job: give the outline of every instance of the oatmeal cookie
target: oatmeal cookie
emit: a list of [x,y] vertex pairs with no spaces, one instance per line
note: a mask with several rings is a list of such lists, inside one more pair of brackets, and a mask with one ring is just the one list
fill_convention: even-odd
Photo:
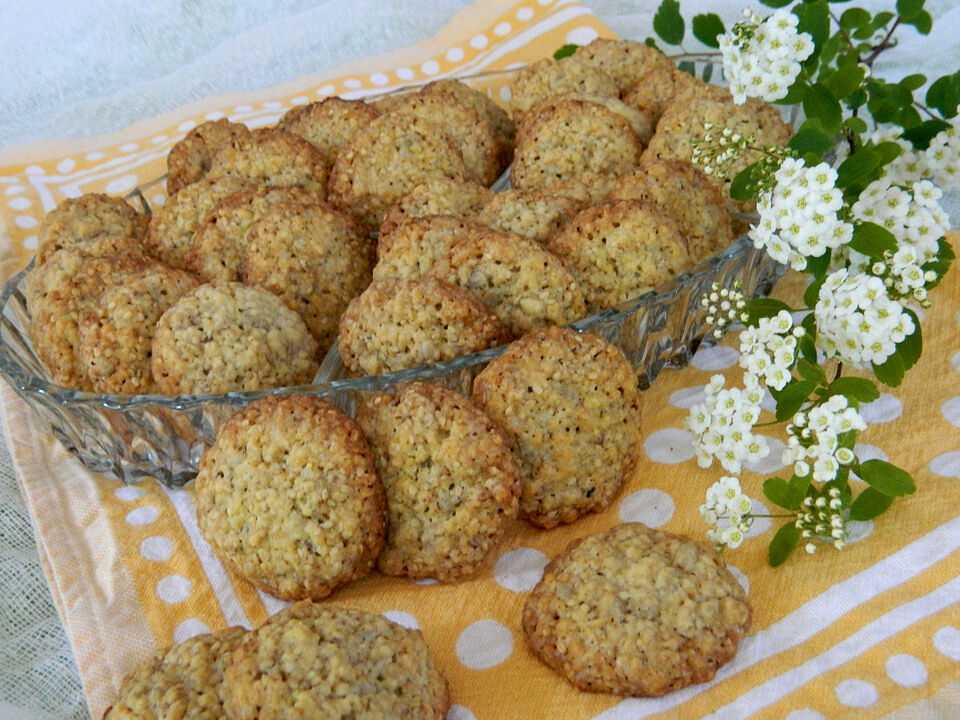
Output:
[[531,333],[512,344],[505,354],[494,360],[475,378],[472,400],[508,433],[521,469],[520,514],[544,529],[573,521],[587,513],[602,510],[613,501],[636,462],[640,439],[640,401],[636,373],[621,351],[597,335],[553,327]]
[[588,102],[602,106],[626,120],[644,147],[649,142],[653,133],[655,125],[643,114],[638,110],[615,98],[583,93],[570,93],[547,98],[534,106],[524,116],[523,121],[518,132],[518,139],[524,134],[529,126],[535,124],[538,116],[542,114],[550,114],[555,106],[569,100]]
[[666,68],[673,67],[672,62],[658,50],[636,41],[599,38],[585,46],[578,48],[572,57],[580,60],[607,74],[615,83],[619,95],[641,76],[658,67]]
[[624,91],[622,99],[624,103],[634,108],[646,116],[655,128],[672,95],[679,89],[697,82],[691,75],[672,66],[658,66],[641,76]]
[[377,566],[386,574],[451,581],[473,574],[482,566],[517,513],[519,488],[519,470],[503,432],[465,397],[437,385],[416,383],[403,387],[396,396],[380,394],[368,399],[357,410],[357,420],[374,452],[377,470],[385,488],[387,508],[387,538]]
[[515,337],[552,325],[564,325],[585,316],[584,296],[578,282],[556,257],[534,241],[509,233],[487,230],[458,245],[432,266],[428,275],[470,291],[492,310]]
[[398,226],[410,220],[427,216],[442,215],[463,219],[473,219],[493,197],[493,192],[475,182],[455,180],[447,177],[438,177],[429,180],[413,189],[410,193],[399,199],[386,214],[380,228],[380,237],[391,232]]
[[476,219],[478,223],[499,231],[519,234],[544,245],[579,213],[586,206],[583,202],[561,192],[554,195],[547,190],[534,190],[512,189],[494,195],[493,199],[485,206]]
[[292,108],[278,121],[278,128],[291,132],[309,141],[323,156],[329,165],[333,164],[340,149],[359,131],[380,115],[379,109],[361,100],[349,100],[334,96],[312,103]]
[[205,284],[180,299],[163,314],[158,322],[152,348],[151,369],[160,392],[167,394],[221,393],[298,385],[310,382],[319,366],[315,360],[317,345],[303,321],[278,298],[265,290],[236,283]]
[[508,332],[496,316],[469,292],[433,278],[424,278],[417,281],[386,279],[376,280],[359,296],[351,301],[340,322],[339,350],[345,365],[355,375],[372,375],[393,372],[444,361],[501,344],[508,339]]
[[549,242],[548,249],[555,253],[581,283],[589,312],[597,312],[634,298],[670,280],[694,265],[684,237],[673,220],[655,208],[635,200],[620,200],[604,203],[586,210]]
[[279,203],[272,206],[250,229],[242,261],[242,277],[245,284],[260,287],[275,294],[302,318],[319,345],[322,354],[336,338],[339,319],[350,300],[365,289],[371,278],[370,241],[361,235],[351,218],[327,206]]
[[333,720],[444,720],[450,701],[446,682],[420,632],[404,628],[377,614],[323,604],[301,602],[282,610],[249,636],[233,656],[233,662],[226,672],[226,712],[230,720],[291,720],[295,718]]
[[157,653],[139,666],[125,678],[121,685],[118,698],[104,716],[104,720],[221,720],[224,716],[224,670],[230,664],[233,651],[238,647],[248,633],[245,628],[235,626],[213,633],[199,635]]
[[47,214],[39,228],[36,266],[43,265],[56,251],[69,247],[78,249],[89,257],[113,255],[124,250],[142,250],[142,240],[150,220],[148,216],[139,212],[121,198],[97,193],[91,193],[65,200]]
[[308,141],[293,133],[278,128],[260,128],[220,148],[213,158],[208,176],[212,178],[228,176],[236,177],[248,183],[275,186],[286,186],[295,185],[316,193],[323,193],[326,186],[330,164],[327,159]]
[[224,118],[214,121],[208,121],[196,126],[171,148],[167,158],[168,175],[166,185],[168,195],[173,195],[186,186],[202,179],[210,169],[212,158],[221,147],[249,135],[249,131],[245,125],[232,122]]
[[373,279],[394,278],[414,281],[425,275],[437,260],[445,255],[454,247],[484,230],[482,225],[448,216],[438,215],[410,220],[378,238],[378,261],[373,270]]
[[515,126],[507,112],[485,94],[456,79],[448,79],[430,82],[419,91],[426,95],[451,95],[460,103],[473,109],[482,115],[493,128],[501,147],[509,157],[515,135]]
[[274,395],[259,399],[232,416],[218,433],[215,443],[202,456],[196,481],[198,528],[222,561],[256,586],[282,599],[322,599],[347,582],[365,575],[372,569],[383,545],[385,504],[383,487],[376,473],[372,454],[356,423],[335,406],[306,395]]
[[750,625],[751,610],[742,588],[716,552],[687,538],[651,529],[639,523],[626,523],[574,542],[548,565],[540,582],[528,597],[523,608],[523,628],[531,649],[545,662],[581,690],[636,696],[657,696],[712,679],[717,669],[731,659]]
[[591,62],[574,55],[558,61],[546,58],[520,69],[511,88],[511,108],[515,122],[521,121],[524,114],[536,104],[548,97],[570,93],[584,93],[615,98],[619,97],[619,91],[614,80],[605,72],[599,69]]
[[596,205],[604,201],[614,186],[618,176],[609,174],[585,173],[574,178],[560,181],[546,185],[538,192],[544,195],[560,196],[573,199],[582,204],[581,208]]

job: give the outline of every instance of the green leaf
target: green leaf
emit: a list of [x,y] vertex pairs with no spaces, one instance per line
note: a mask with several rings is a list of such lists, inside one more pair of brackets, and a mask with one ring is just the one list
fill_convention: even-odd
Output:
[[819,120],[815,118],[807,118],[800,126],[789,142],[787,146],[803,154],[811,152],[821,156],[834,146],[830,136],[825,132]]
[[724,24],[718,15],[713,13],[695,15],[692,21],[692,32],[697,39],[704,44],[712,48],[719,48],[719,43],[717,37],[725,32]]
[[878,380],[891,387],[895,387],[899,385],[904,376],[905,370],[903,362],[899,355],[895,352],[882,364],[870,363]]
[[691,61],[680,61],[677,66],[680,70],[686,73],[691,76],[695,77],[695,64]]
[[870,182],[872,174],[878,170],[882,161],[882,156],[878,150],[868,146],[859,149],[848,157],[838,168],[837,187],[846,189],[860,184],[864,186]]
[[[819,293],[826,279],[826,274],[821,274],[823,275],[816,276],[804,292],[804,303],[809,307],[815,306],[819,298]],[[811,259],[808,258],[808,265],[807,270],[809,273],[810,261]]]
[[771,298],[755,298],[747,301],[744,309],[748,314],[747,325],[756,325],[761,318],[766,318],[773,317],[783,310],[789,311],[790,307],[784,302]]
[[868,379],[851,377],[839,377],[830,384],[830,389],[833,394],[843,395],[849,398],[853,398],[859,402],[868,402],[878,399],[880,395],[875,383]]
[[903,21],[908,21],[916,16],[923,10],[924,0],[897,0],[896,5],[896,11]]
[[817,363],[817,353],[815,343],[811,334],[808,332],[798,339],[798,350],[801,357],[811,363]]
[[566,57],[572,56],[580,46],[576,44],[565,44],[555,51],[553,55],[554,60],[560,60]]
[[654,16],[653,23],[654,30],[663,41],[671,45],[678,45],[682,42],[685,31],[685,24],[679,10],[680,6],[678,0],[663,0]]
[[881,155],[883,165],[887,164],[902,154],[902,149],[900,145],[891,141],[884,141],[876,144],[874,146]]
[[903,311],[912,317],[915,328],[914,332],[906,337],[897,346],[897,352],[900,356],[906,371],[912,368],[919,359],[922,353],[922,334],[921,325],[918,317],[913,310],[907,308]]
[[760,0],[761,4],[773,8],[780,8],[784,7],[795,0]]
[[951,118],[957,115],[958,103],[960,103],[960,79],[959,74],[944,76],[932,82],[925,96],[925,105],[937,110],[946,118]]
[[852,30],[869,23],[871,16],[869,12],[861,8],[850,8],[843,12],[839,19],[840,26],[846,30]]
[[830,36],[830,27],[829,8],[826,0],[807,0],[809,1],[794,6],[791,11],[798,17],[797,32],[806,32],[810,34],[815,47],[815,50],[807,60],[801,64],[805,67],[812,67],[816,62],[819,56],[819,50]]
[[818,365],[801,358],[797,363],[797,370],[801,377],[807,380],[816,382],[820,384],[826,384],[826,375],[822,368]]
[[800,531],[793,522],[789,522],[781,527],[772,540],[768,548],[768,562],[770,566],[776,567],[784,563],[797,547],[800,537]]
[[[831,253],[829,250],[819,257],[808,257],[806,263],[804,271],[819,278],[825,275],[829,267],[831,260]],[[807,303],[812,307],[813,303]]]
[[893,502],[893,498],[878,492],[872,488],[869,487],[859,494],[850,507],[849,520],[864,521],[873,519],[883,513]]
[[871,222],[859,222],[854,227],[852,238],[849,244],[850,248],[873,259],[881,259],[886,250],[892,253],[897,251],[897,241],[895,236],[883,227]]
[[860,87],[865,76],[864,68],[859,65],[853,65],[841,68],[827,79],[824,83],[830,91],[836,98],[841,99],[853,94]]
[[924,150],[928,148],[930,142],[937,134],[950,127],[949,123],[936,119],[923,121],[923,122],[904,131],[902,137],[910,142],[916,150]]
[[802,101],[803,108],[807,116],[817,118],[826,132],[835,133],[839,131],[842,120],[842,110],[838,101],[827,87],[821,82],[808,87]]
[[712,76],[714,68],[714,63],[708,63],[704,65],[702,74],[702,78],[703,82],[709,82]]
[[924,85],[927,79],[925,75],[921,73],[909,75],[901,79],[898,84],[904,87],[911,92],[918,89]]
[[905,24],[913,25],[921,35],[927,35],[931,32],[933,23],[932,16],[925,10],[917,14],[916,16],[909,20],[904,20]]
[[907,472],[883,460],[869,460],[860,464],[856,471],[857,475],[876,491],[890,497],[897,497],[912,494],[915,490],[915,485],[913,480]]
[[752,163],[738,173],[731,183],[729,192],[732,199],[742,201],[757,198],[757,184],[763,175],[764,169],[756,163]]
[[908,129],[914,127],[922,122],[922,119],[918,111],[914,107],[910,106],[902,108],[897,119],[897,124],[901,125],[904,129]]
[[805,496],[809,479],[798,478],[795,474],[789,483],[777,477],[767,479],[763,485],[763,493],[769,500],[778,506],[793,511],[799,510],[802,501]]
[[776,402],[776,417],[778,421],[784,421],[790,419],[801,407],[807,400],[817,385],[817,381],[805,380],[792,380],[781,391],[770,390]]
[[938,240],[938,250],[936,259],[929,262],[921,266],[924,271],[933,270],[938,276],[936,280],[926,285],[929,289],[939,284],[948,271],[952,262],[955,258],[954,251],[945,237]]
[[843,126],[856,133],[861,134],[867,132],[868,127],[866,121],[858,117],[849,117],[844,120]]

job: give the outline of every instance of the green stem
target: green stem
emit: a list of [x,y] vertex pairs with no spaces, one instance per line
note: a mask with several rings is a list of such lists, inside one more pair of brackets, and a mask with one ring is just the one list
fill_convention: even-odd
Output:
[[713,53],[707,52],[685,52],[672,55],[665,55],[668,59],[675,60],[714,60],[722,58],[721,53],[717,52]]
[[846,31],[841,25],[839,20],[836,16],[832,10],[828,10],[831,19],[835,22],[839,30],[845,41],[851,48],[856,48],[850,37]]
[[871,68],[874,61],[882,52],[890,47],[890,40],[894,32],[901,22],[901,18],[898,16],[896,20],[878,45],[873,46],[873,50],[869,56],[864,60],[861,61]]
[[931,119],[943,121],[943,118],[936,114],[926,106],[918,101],[914,101],[913,105],[928,115]]

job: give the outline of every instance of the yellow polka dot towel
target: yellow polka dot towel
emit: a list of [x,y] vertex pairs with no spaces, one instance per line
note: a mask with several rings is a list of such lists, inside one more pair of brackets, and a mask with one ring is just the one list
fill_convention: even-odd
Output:
[[[689,369],[664,372],[644,399],[643,455],[635,473],[612,508],[571,525],[545,532],[517,523],[488,567],[467,582],[445,585],[372,575],[336,593],[335,602],[381,613],[401,624],[420,627],[450,680],[453,703],[450,720],[639,720],[643,718],[934,718],[960,715],[960,387],[960,273],[954,271],[937,291],[925,321],[925,355],[903,385],[864,408],[870,426],[858,455],[891,458],[914,473],[920,489],[875,523],[860,523],[847,550],[794,559],[777,571],[766,567],[765,550],[773,529],[759,521],[742,547],[727,558],[754,605],[754,624],[737,657],[712,681],[657,699],[627,699],[578,692],[534,657],[525,644],[520,626],[521,607],[548,560],[575,538],[630,520],[699,537],[705,532],[696,510],[717,471],[698,469],[682,419],[712,373],[737,374],[737,351],[727,344],[699,352]],[[170,491],[151,481],[128,486],[85,472],[4,383],[0,403],[20,486],[29,507],[47,576],[73,648],[93,717],[99,717],[114,698],[122,677],[157,648],[227,624],[257,625],[284,605],[224,569],[197,530],[192,489]],[[162,175],[168,148],[197,122],[225,116],[257,126],[273,123],[287,108],[330,94],[362,95],[437,77],[488,72],[545,57],[567,41],[583,42],[611,32],[583,6],[569,0],[497,0],[470,5],[431,41],[345,66],[279,88],[207,100],[110,137],[10,149],[0,153],[0,209],[3,276],[21,268],[35,248],[37,227],[44,212],[66,197],[86,192],[125,193]],[[770,438],[775,452],[744,475],[744,488],[760,506],[762,479],[781,469],[778,438]],[[489,75],[481,85],[495,98],[509,97],[503,76]],[[151,204],[164,202],[159,182],[145,192]]]

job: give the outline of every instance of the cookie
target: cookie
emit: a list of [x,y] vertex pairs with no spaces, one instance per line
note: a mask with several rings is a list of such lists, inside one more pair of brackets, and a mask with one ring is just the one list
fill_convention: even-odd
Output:
[[446,177],[437,177],[429,180],[413,189],[410,193],[399,199],[387,212],[380,227],[380,237],[391,232],[398,226],[412,219],[437,215],[444,215],[462,219],[470,219],[476,216],[493,197],[493,192],[475,182],[454,180]]
[[221,147],[249,135],[249,131],[245,125],[232,122],[224,118],[213,121],[208,121],[196,126],[171,148],[167,158],[168,173],[166,182],[167,194],[173,195],[186,186],[202,179],[210,169],[212,158]]
[[388,209],[419,185],[434,177],[448,177],[458,180],[467,180],[470,175],[458,146],[451,136],[439,125],[416,116],[389,113],[376,119],[354,137],[340,152],[330,176],[329,199],[337,207],[357,216],[365,230],[372,232],[379,228]]
[[577,49],[573,57],[607,74],[614,81],[619,95],[639,78],[655,68],[673,67],[672,62],[658,50],[636,41],[626,40],[614,40],[603,38],[598,38],[590,43]]
[[197,281],[191,274],[157,265],[143,271],[129,275],[121,284],[106,288],[89,311],[80,316],[78,324],[79,340],[77,358],[94,390],[103,393],[132,395],[157,393],[157,388],[151,373],[150,358],[156,325],[161,315],[184,295],[197,287]]
[[370,241],[362,236],[351,218],[325,205],[310,205],[291,203],[279,203],[272,206],[249,230],[241,265],[243,282],[270,291],[301,317],[318,344],[321,353],[325,352],[336,338],[339,319],[350,300],[365,289],[371,278]]
[[659,210],[673,220],[685,238],[693,262],[698,263],[730,244],[735,237],[721,192],[698,167],[681,160],[651,160],[642,163],[637,170],[618,179],[609,196],[610,200],[632,199],[641,201]]
[[323,194],[311,191],[295,186],[272,187],[268,186],[252,186],[247,189],[227,196],[216,205],[196,230],[185,260],[186,268],[206,282],[221,281],[240,281],[240,266],[249,229],[271,207],[280,202],[306,203],[313,204],[323,202]]
[[378,473],[385,487],[387,510],[387,537],[377,565],[385,574],[453,581],[472,574],[482,567],[518,511],[519,471],[503,432],[464,396],[436,385],[416,383],[403,387],[396,395],[378,394],[359,406],[356,419],[372,447]]
[[309,142],[298,135],[276,128],[260,128],[221,147],[213,157],[208,175],[211,178],[229,176],[238,178],[248,183],[273,186],[288,186],[295,185],[316,193],[323,193],[328,180],[329,163],[322,153]]
[[565,194],[551,194],[546,190],[534,190],[512,189],[494,195],[493,199],[485,206],[476,219],[478,223],[499,231],[519,234],[544,245],[578,214],[585,207],[584,203]]
[[443,720],[450,703],[447,685],[419,631],[406,629],[379,615],[340,607],[302,602],[283,609],[250,635],[233,655],[233,662],[226,672],[226,715],[233,720],[277,720],[289,718],[340,720]]
[[381,114],[377,108],[360,100],[349,100],[334,96],[315,102],[293,108],[284,114],[278,123],[277,127],[300,136],[312,144],[325,158],[328,165],[332,165],[340,149],[359,131]]
[[751,611],[743,590],[716,552],[684,537],[651,529],[639,523],[627,523],[575,541],[546,567],[543,577],[524,603],[522,624],[529,646],[542,660],[581,690],[635,696],[658,696],[713,679],[717,669],[731,659],[750,625]]
[[501,148],[507,155],[511,152],[516,129],[513,122],[507,112],[483,92],[474,89],[463,82],[455,79],[447,79],[430,82],[419,91],[425,95],[449,95],[455,98],[458,102],[471,108],[480,113],[493,128]]
[[43,265],[56,251],[69,247],[78,249],[89,257],[112,255],[125,250],[142,250],[142,240],[150,220],[149,216],[139,212],[121,198],[97,193],[90,193],[65,200],[47,214],[41,224],[38,234],[37,266]]
[[393,278],[407,280],[417,280],[427,273],[436,261],[445,255],[457,245],[484,230],[482,225],[448,216],[438,215],[411,220],[378,237],[378,261],[373,270],[373,279]]
[[316,360],[317,345],[303,321],[276,296],[264,290],[235,283],[203,284],[166,310],[158,322],[152,347],[151,366],[154,378],[161,393],[172,395],[248,391],[304,384],[311,381],[318,367]]
[[206,217],[223,199],[232,194],[251,187],[248,183],[236,177],[226,176],[220,178],[208,177],[186,186],[170,198],[154,214],[144,241],[146,251],[158,258],[164,263],[174,268],[184,270],[188,269],[187,256],[194,242],[195,233],[200,229]]
[[559,257],[582,285],[589,312],[597,312],[635,298],[667,282],[694,265],[684,237],[673,220],[655,208],[637,200],[619,200],[601,204],[583,211],[562,231],[549,242],[548,249]]
[[427,275],[463,288],[477,297],[493,311],[514,337],[552,325],[564,325],[585,316],[584,296],[578,282],[557,258],[534,241],[513,234],[487,230],[458,245],[433,265]]
[[567,100],[575,100],[597,104],[618,115],[625,119],[640,141],[645,146],[651,139],[655,126],[646,116],[636,109],[615,98],[583,93],[570,93],[549,97],[536,104],[523,116],[523,120],[518,133],[518,137],[523,134],[528,126],[535,123],[537,116],[542,113],[549,114],[554,106],[562,103]]
[[538,193],[545,195],[560,196],[576,200],[584,207],[596,205],[604,201],[614,186],[618,176],[607,174],[585,173],[573,178],[556,182],[544,186]]
[[259,399],[232,416],[218,433],[215,443],[202,456],[195,486],[198,527],[219,558],[251,583],[277,597],[290,600],[324,598],[341,586],[370,572],[384,543],[384,492],[375,470],[372,454],[356,423],[334,406],[314,397],[302,395],[274,395]]
[[104,720],[221,720],[224,716],[224,670],[230,664],[233,651],[241,644],[247,634],[244,628],[237,626],[227,628],[216,633],[199,635],[159,652],[144,662],[125,678],[121,685],[118,698],[105,714]]
[[504,354],[494,360],[475,378],[472,400],[507,432],[521,469],[520,514],[538,527],[551,528],[607,507],[615,498],[636,461],[640,440],[640,399],[636,374],[620,350],[597,335],[553,327],[531,333],[512,344]]
[[445,361],[501,344],[507,340],[509,334],[498,318],[475,297],[462,289],[432,278],[424,278],[417,281],[386,279],[376,280],[359,296],[351,301],[340,322],[339,351],[345,365],[355,375],[372,375],[394,372]]
[[622,98],[624,103],[634,108],[646,116],[655,127],[675,92],[684,86],[694,84],[696,81],[691,75],[672,66],[663,66],[659,65],[638,78],[634,83],[624,90]]
[[514,121],[519,122],[525,113],[538,103],[549,97],[571,93],[584,93],[615,98],[619,97],[619,91],[615,82],[607,73],[597,68],[594,64],[576,56],[576,54],[558,61],[548,58],[538,61],[519,70],[511,87],[511,99],[510,104]]

